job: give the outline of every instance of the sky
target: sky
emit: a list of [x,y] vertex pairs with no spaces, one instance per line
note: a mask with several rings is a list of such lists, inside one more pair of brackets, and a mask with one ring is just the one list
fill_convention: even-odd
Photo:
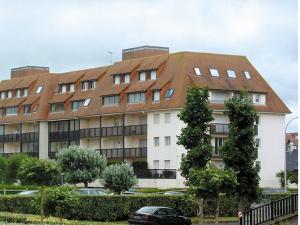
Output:
[[[287,116],[286,122],[298,115],[298,29],[297,0],[152,0],[36,0],[0,0],[0,80],[10,79],[10,68],[30,65],[35,66],[49,66],[51,72],[59,72],[110,65],[111,57],[108,51],[113,51],[113,62],[121,60],[121,53],[122,49],[145,45],[152,45],[170,47],[170,52],[190,51],[245,55],[287,105],[293,113]],[[297,131],[297,119],[288,126],[288,132]]]

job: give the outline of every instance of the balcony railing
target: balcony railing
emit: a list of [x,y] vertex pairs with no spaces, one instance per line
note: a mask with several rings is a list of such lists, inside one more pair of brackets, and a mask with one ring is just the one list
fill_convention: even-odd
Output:
[[9,134],[0,135],[0,143],[21,142],[19,141],[25,142],[38,141],[39,139],[39,132],[29,132],[27,133]]
[[212,132],[212,133],[219,134],[227,134],[229,133],[228,124],[217,123],[213,123],[211,124]]
[[21,136],[21,141],[24,142],[38,141],[39,139],[39,132],[30,132],[26,133],[22,133]]
[[147,134],[147,124],[143,124],[141,125],[128,125],[123,127],[123,126],[106,127],[98,128],[89,128],[81,129],[80,132],[80,138],[93,138],[103,136],[103,137],[116,136],[123,136],[139,135],[143,135]]
[[135,175],[140,179],[176,179],[176,170],[174,169],[146,169],[142,170],[139,170],[135,171]]
[[76,140],[80,138],[80,134],[79,130],[74,130],[76,131],[63,131],[53,132],[49,132],[49,140],[52,141],[69,140]]
[[142,147],[138,148],[125,148],[124,151],[123,151],[123,148],[104,149],[96,149],[97,152],[109,159],[117,158],[122,159],[123,157],[123,152],[124,152],[124,158],[142,158],[147,157],[147,147]]
[[38,159],[39,155],[39,152],[16,152],[12,153],[1,153],[4,155],[2,156],[7,158],[11,156],[16,155],[22,154],[27,155],[33,157],[37,157]]

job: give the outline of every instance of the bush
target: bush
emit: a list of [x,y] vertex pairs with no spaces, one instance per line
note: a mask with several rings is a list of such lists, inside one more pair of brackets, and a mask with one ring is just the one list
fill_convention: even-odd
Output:
[[5,182],[6,181],[7,165],[7,160],[1,156],[0,157],[0,184]]
[[7,166],[6,179],[6,183],[11,184],[16,182],[17,181],[17,177],[18,171],[20,167],[23,160],[26,159],[31,158],[24,154],[17,154],[10,156],[7,160]]

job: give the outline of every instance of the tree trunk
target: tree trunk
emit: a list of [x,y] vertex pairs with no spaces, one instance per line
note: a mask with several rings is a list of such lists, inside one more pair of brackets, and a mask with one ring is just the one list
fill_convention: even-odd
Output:
[[41,193],[40,208],[41,223],[42,225],[44,222],[44,189],[42,185],[41,187]]
[[219,225],[219,218],[220,204],[220,198],[219,193],[217,196],[216,203],[215,218],[215,224],[218,225]]
[[203,225],[203,214],[204,202],[203,198],[200,198],[198,201],[198,210],[197,214],[198,220],[198,225]]
[[88,182],[84,182],[85,189],[86,188],[88,188]]

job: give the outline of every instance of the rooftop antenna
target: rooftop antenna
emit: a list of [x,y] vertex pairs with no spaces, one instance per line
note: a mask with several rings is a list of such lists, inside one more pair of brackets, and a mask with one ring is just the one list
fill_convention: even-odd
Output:
[[113,64],[113,52],[109,50],[107,50],[107,53],[110,54],[110,63]]

